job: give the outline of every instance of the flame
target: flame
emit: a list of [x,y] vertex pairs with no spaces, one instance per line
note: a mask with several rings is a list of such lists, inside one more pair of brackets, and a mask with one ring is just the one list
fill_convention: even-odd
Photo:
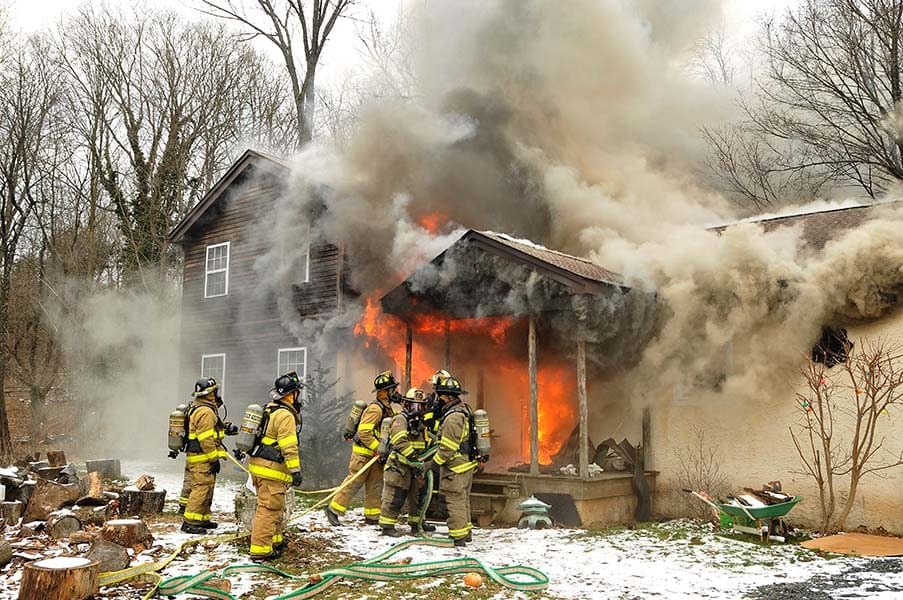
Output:
[[[453,371],[481,369],[486,373],[486,396],[495,414],[493,423],[499,423],[499,431],[511,450],[512,461],[529,462],[529,394],[529,376],[525,357],[511,354],[507,344],[511,330],[518,322],[512,317],[449,319],[440,314],[418,313],[410,322],[413,336],[411,385],[423,384],[440,365],[429,359],[444,355],[446,330],[453,335],[466,337],[470,343],[490,346],[492,362],[471,358],[472,364],[454,365]],[[576,367],[568,362],[557,362],[541,355],[537,373],[539,437],[539,463],[548,464],[564,444],[576,424]],[[405,367],[406,324],[399,318],[382,312],[378,302],[371,298],[367,302],[361,318],[352,330],[367,349],[377,351],[392,361],[399,372]],[[394,365],[374,365],[380,369],[389,368]]]
[[433,236],[439,235],[443,226],[448,222],[448,217],[440,213],[436,212],[421,216],[418,221],[418,225],[421,227]]

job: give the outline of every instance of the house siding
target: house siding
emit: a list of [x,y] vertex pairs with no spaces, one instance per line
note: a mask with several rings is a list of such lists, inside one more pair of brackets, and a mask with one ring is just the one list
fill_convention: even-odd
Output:
[[[225,402],[236,420],[247,403],[264,401],[277,373],[278,348],[313,347],[313,340],[298,340],[282,326],[275,296],[262,284],[254,269],[255,260],[267,251],[267,236],[258,235],[258,216],[271,210],[279,191],[274,180],[254,177],[254,169],[251,165],[223,194],[181,241],[184,252],[181,318],[180,367],[180,388],[188,398],[196,380],[201,374],[201,355],[225,354]],[[323,244],[310,247],[310,282],[299,284],[295,292],[299,314],[306,316],[323,315],[336,309],[339,293],[337,271],[339,267],[338,250],[334,245]],[[206,247],[230,242],[228,295],[205,298]],[[317,361],[334,366],[335,357],[308,355],[308,368]]]

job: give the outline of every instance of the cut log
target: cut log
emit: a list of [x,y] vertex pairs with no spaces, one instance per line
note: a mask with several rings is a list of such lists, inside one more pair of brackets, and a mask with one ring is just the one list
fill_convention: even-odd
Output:
[[80,493],[79,504],[85,499],[91,499],[106,502],[103,496],[103,489],[102,478],[99,472],[94,471],[89,473],[79,481],[79,495]]
[[0,502],[0,516],[5,522],[11,526],[15,526],[18,522],[22,515],[22,510],[23,506],[22,502],[16,501],[10,502]]
[[142,546],[142,550],[151,547],[154,539],[143,521],[139,519],[119,519],[108,521],[103,527],[100,533],[100,537],[106,540],[120,545],[129,548],[137,549],[137,547]]
[[100,566],[100,572],[105,573],[113,571],[117,571],[128,567],[130,563],[130,559],[128,551],[125,547],[106,540],[102,538],[96,538],[85,556],[90,560],[98,562]]
[[12,558],[13,554],[12,548],[9,542],[5,540],[0,539],[0,567],[4,566],[9,563]]
[[69,544],[92,544],[98,537],[96,533],[92,533],[85,531],[76,531],[69,536]]
[[77,504],[69,509],[81,521],[83,525],[96,525],[101,526],[106,522],[114,517],[114,513],[112,503],[108,503],[99,506],[91,505],[82,506]]
[[166,494],[166,490],[159,490],[143,491],[130,486],[123,489],[120,494],[119,503],[119,509],[120,515],[127,516],[150,515],[162,513]]
[[66,457],[64,451],[54,451],[52,450],[47,452],[47,460],[51,467],[61,466],[65,466],[67,463]]
[[32,600],[40,598],[56,598],[70,600],[85,600],[92,597],[98,590],[98,582],[99,564],[86,558],[76,557],[57,557],[24,564],[18,599],[23,600]]
[[51,466],[49,461],[43,460],[39,460],[37,461],[29,462],[28,464],[29,470],[33,471],[37,471],[39,469],[49,467]]
[[120,461],[117,459],[106,459],[102,460],[86,461],[86,470],[89,472],[98,471],[103,479],[121,479],[121,470]]
[[37,481],[23,517],[26,522],[38,520],[47,520],[50,513],[68,505],[74,504],[79,497],[77,484],[59,484],[41,479]]
[[154,478],[147,474],[143,474],[133,483],[134,487],[141,491],[149,491],[154,489]]
[[73,533],[83,529],[83,524],[70,510],[60,511],[52,513],[49,517],[45,526],[45,531],[54,539],[60,539],[67,538]]
[[33,480],[23,480],[25,481],[20,481],[18,485],[6,485],[6,501],[21,501],[25,505],[27,504],[33,492],[36,482]]

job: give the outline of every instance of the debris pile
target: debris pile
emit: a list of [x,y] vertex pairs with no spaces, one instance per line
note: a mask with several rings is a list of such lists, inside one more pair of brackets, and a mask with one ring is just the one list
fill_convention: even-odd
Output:
[[[67,462],[62,452],[48,452],[48,460],[31,460],[0,470],[0,571],[4,578],[18,580],[36,590],[48,590],[57,585],[78,585],[89,589],[96,584],[96,574],[127,568],[138,555],[145,553],[152,555],[159,550],[145,523],[138,518],[119,518],[162,513],[166,491],[155,489],[153,476],[143,475],[132,484],[123,487],[118,460],[87,461],[87,472],[80,472],[73,463]],[[81,563],[99,564],[99,570],[94,568],[81,572]]]
[[782,492],[780,481],[773,481],[763,485],[761,490],[756,490],[752,488],[744,488],[742,493],[727,497],[725,504],[750,508],[757,508],[779,504],[791,501],[795,497]]

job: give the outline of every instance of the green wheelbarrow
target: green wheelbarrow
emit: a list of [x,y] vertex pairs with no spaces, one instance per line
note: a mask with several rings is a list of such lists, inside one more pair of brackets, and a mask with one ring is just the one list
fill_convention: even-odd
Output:
[[783,520],[793,507],[802,500],[803,496],[795,496],[790,500],[782,503],[757,507],[728,504],[714,500],[707,494],[689,490],[684,490],[706,503],[715,511],[720,523],[724,526],[730,526],[733,531],[756,535],[766,544],[773,539],[780,542],[785,542],[787,537],[787,527]]

